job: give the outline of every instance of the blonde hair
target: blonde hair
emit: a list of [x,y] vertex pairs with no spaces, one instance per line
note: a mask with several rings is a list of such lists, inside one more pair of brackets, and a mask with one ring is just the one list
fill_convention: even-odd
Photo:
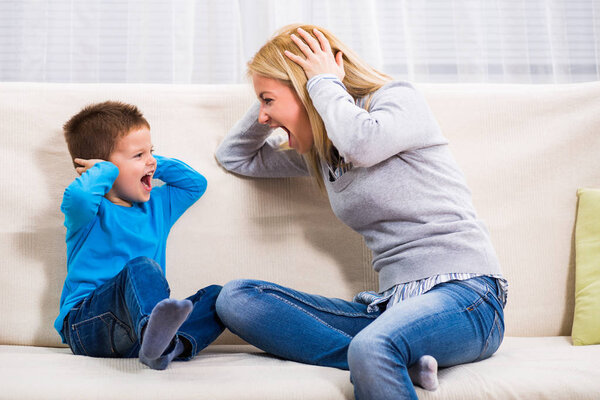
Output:
[[376,70],[365,63],[348,47],[330,32],[323,28],[312,25],[292,24],[281,28],[254,56],[248,63],[248,75],[256,74],[269,78],[276,79],[294,89],[307,112],[314,140],[313,148],[305,154],[305,158],[320,188],[324,190],[324,184],[321,172],[320,160],[324,160],[331,165],[334,146],[328,137],[322,119],[314,107],[306,89],[307,78],[303,68],[285,56],[284,51],[289,51],[304,58],[303,53],[291,39],[291,33],[297,33],[297,28],[302,28],[315,38],[313,29],[318,29],[328,40],[334,56],[340,51],[342,52],[345,75],[343,82],[348,92],[355,100],[371,94],[389,82],[392,78]]

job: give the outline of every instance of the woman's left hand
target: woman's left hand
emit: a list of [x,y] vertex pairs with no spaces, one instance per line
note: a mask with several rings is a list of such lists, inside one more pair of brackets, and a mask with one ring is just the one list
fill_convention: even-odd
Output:
[[343,80],[345,73],[343,65],[342,52],[338,51],[334,58],[330,45],[326,37],[316,29],[312,30],[318,39],[318,41],[300,27],[296,30],[302,39],[292,33],[291,38],[306,57],[305,59],[286,50],[285,55],[303,68],[308,79],[320,74],[328,73],[334,74],[341,80]]

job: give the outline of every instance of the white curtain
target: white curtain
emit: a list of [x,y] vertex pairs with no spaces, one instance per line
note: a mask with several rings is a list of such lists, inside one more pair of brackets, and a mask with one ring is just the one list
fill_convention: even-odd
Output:
[[292,22],[314,23],[328,28],[360,54],[370,64],[399,79],[423,82],[472,82],[559,83],[600,80],[600,0],[239,0],[0,0],[0,81],[202,83],[234,83],[245,81],[245,64],[277,28]]

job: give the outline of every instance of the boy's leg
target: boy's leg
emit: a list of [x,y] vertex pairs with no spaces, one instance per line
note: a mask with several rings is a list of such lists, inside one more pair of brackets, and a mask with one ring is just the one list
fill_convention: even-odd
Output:
[[139,340],[142,329],[145,325],[151,312],[156,304],[169,296],[169,288],[159,265],[151,259],[144,257],[139,257],[130,261],[119,274],[96,289],[78,305],[69,312],[64,334],[74,353],[96,357],[137,357],[139,349]]
[[175,335],[177,331],[188,317],[193,307],[192,301],[186,300],[162,299],[154,308],[151,313],[147,324],[143,331],[141,347],[139,353],[140,361],[151,368],[161,370],[165,369],[172,360],[183,352],[184,348],[183,344]]
[[180,354],[179,359],[184,360],[188,360],[194,357],[199,352],[211,343],[222,333],[225,328],[217,314],[215,304],[222,287],[217,285],[212,285],[200,290],[196,293],[185,300],[193,303],[193,308],[186,321],[182,324],[177,333],[178,337],[185,346],[185,350]]

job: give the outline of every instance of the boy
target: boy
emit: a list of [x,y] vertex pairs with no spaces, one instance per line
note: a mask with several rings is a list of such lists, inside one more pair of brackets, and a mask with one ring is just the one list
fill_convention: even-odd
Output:
[[[154,369],[164,370],[174,358],[189,360],[215,339],[225,329],[215,313],[215,300],[222,287],[214,285],[206,287],[185,300],[170,299],[168,283],[165,278],[165,260],[166,240],[172,225],[206,190],[206,179],[181,161],[153,155],[149,124],[138,109],[132,105],[109,101],[86,107],[64,124],[65,140],[79,176],[65,189],[61,210],[65,216],[67,251],[67,272],[60,303],[60,312],[54,326],[75,354],[96,357],[139,357],[141,362]],[[164,186],[152,188],[152,177],[165,181]]]

